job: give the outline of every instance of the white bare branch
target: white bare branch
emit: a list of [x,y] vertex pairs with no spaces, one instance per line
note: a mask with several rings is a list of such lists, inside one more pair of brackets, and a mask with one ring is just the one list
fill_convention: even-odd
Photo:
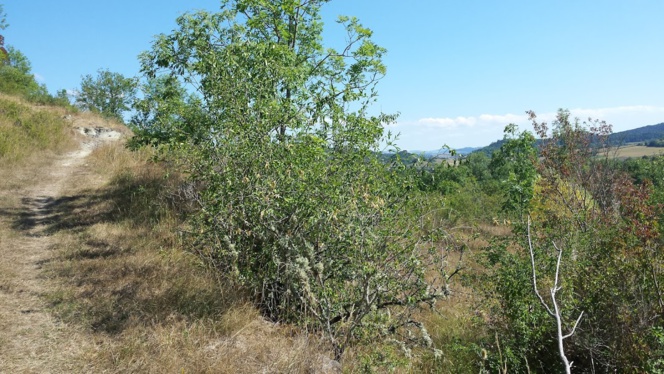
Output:
[[544,300],[537,287],[535,259],[531,236],[531,220],[528,216],[527,229],[527,236],[532,270],[533,274],[532,281],[534,292],[547,312],[556,321],[558,349],[560,358],[564,365],[567,374],[571,374],[571,370],[572,364],[565,355],[564,346],[564,339],[571,337],[574,333],[583,315],[583,310],[576,320],[571,330],[568,334],[564,335],[562,331],[563,327],[562,318],[556,298],[556,293],[563,288],[559,285],[560,267],[562,256],[562,251],[553,241],[552,244],[558,253],[554,283],[550,290],[551,301],[553,306],[553,311]]
[[566,335],[562,338],[565,339],[571,337],[574,333],[584,313],[583,311],[582,311],[576,321],[571,331]]
[[530,226],[531,224],[530,217],[528,217],[528,224],[527,228],[529,248],[530,253],[532,272],[533,270],[532,282],[533,288],[536,295],[539,299],[541,304],[544,306],[549,315],[555,318],[555,314],[553,313],[540,294],[537,285],[536,270],[535,263],[533,247],[531,239]]

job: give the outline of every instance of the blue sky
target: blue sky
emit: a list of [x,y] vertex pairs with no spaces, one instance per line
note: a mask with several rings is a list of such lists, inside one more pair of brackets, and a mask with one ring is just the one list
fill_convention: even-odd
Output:
[[[589,117],[607,120],[617,131],[664,122],[664,0],[545,1],[527,0],[476,1],[418,0],[333,0],[322,9],[328,29],[324,35],[332,42],[342,35],[332,22],[339,14],[356,16],[374,32],[374,40],[389,51],[385,59],[389,72],[379,85],[378,111],[401,114],[398,123],[389,128],[401,134],[398,144],[405,149],[430,150],[447,144],[453,147],[482,146],[501,138],[504,126],[513,121],[528,129],[524,111],[533,109],[544,119],[550,119],[558,108],[567,108],[582,119]],[[15,46],[31,60],[34,74],[52,91],[78,88],[82,76],[104,68],[130,76],[139,75],[137,55],[150,47],[154,35],[171,31],[177,16],[191,9],[218,10],[219,2],[215,0],[162,1],[156,0],[75,1],[71,0],[0,0],[4,5],[10,27],[3,32],[7,44]]]

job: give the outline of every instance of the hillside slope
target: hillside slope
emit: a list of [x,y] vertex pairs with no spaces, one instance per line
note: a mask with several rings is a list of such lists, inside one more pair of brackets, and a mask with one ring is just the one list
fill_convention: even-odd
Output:
[[614,144],[622,144],[640,142],[647,142],[653,140],[664,139],[664,122],[657,124],[614,133],[610,135],[610,141]]
[[[122,135],[117,130],[102,128],[103,123],[80,117],[75,120],[93,127],[78,127],[83,136],[75,135],[74,124],[58,121],[57,114],[45,112],[6,98],[3,107],[16,109],[17,120],[23,127],[28,124],[26,117],[51,123],[52,136],[56,136],[69,146],[58,151],[70,148],[67,153],[46,152],[17,164],[13,170],[3,170],[3,186],[0,190],[0,248],[0,366],[3,372],[58,372],[85,371],[85,363],[76,359],[78,355],[94,346],[94,341],[78,326],[63,323],[52,315],[44,296],[53,290],[53,285],[44,273],[44,266],[53,260],[55,255],[53,248],[59,241],[49,229],[51,223],[59,219],[59,207],[69,199],[67,195],[68,181],[81,171],[88,155],[98,146],[106,142],[118,140]],[[14,144],[18,147],[11,154],[6,153],[4,158],[16,160],[21,144]],[[36,124],[28,133],[37,134],[38,130]],[[30,136],[25,139],[15,135],[15,140],[29,141]],[[25,113],[25,118],[18,116],[19,112]],[[10,134],[5,127],[3,134]],[[5,119],[12,116],[11,112]]]
[[[615,145],[624,145],[630,143],[641,143],[664,138],[664,123],[659,123],[659,124],[640,127],[635,129],[612,133],[609,137],[610,142]],[[500,139],[484,147],[474,150],[474,152],[482,152],[491,155],[494,151],[499,149],[506,140]]]

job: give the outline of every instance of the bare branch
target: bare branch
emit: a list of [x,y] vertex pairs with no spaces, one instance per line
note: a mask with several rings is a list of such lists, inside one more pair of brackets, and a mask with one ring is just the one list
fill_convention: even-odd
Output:
[[535,293],[548,313],[556,322],[558,349],[560,358],[564,365],[567,374],[571,373],[572,364],[567,358],[564,351],[564,339],[571,337],[574,333],[583,315],[582,311],[576,320],[572,329],[568,334],[564,335],[562,332],[563,326],[561,314],[556,298],[556,293],[563,288],[559,285],[560,277],[560,268],[562,256],[562,250],[552,241],[554,247],[558,252],[556,266],[554,283],[550,290],[551,301],[553,305],[553,311],[546,303],[538,291],[536,280],[536,270],[534,256],[534,251],[531,236],[531,220],[528,216],[527,229],[527,236],[532,269],[533,273],[532,285]]
[[576,321],[571,331],[571,332],[564,336],[563,335],[563,339],[565,339],[571,337],[574,333],[584,313],[583,311],[582,311]]
[[536,295],[539,298],[540,302],[545,308],[547,312],[550,316],[555,318],[555,314],[551,310],[544,300],[542,296],[541,296],[537,287],[536,272],[536,268],[535,264],[534,253],[531,237],[531,229],[530,231],[531,223],[530,217],[529,215],[527,225],[527,233],[531,263],[532,270],[533,274],[532,281],[533,288]]

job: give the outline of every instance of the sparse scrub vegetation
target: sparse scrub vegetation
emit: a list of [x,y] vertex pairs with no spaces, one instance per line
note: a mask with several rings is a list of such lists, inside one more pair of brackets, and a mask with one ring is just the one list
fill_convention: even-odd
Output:
[[[387,71],[382,62],[384,50],[372,42],[372,32],[350,16],[338,19],[348,43],[337,51],[324,48],[320,10],[326,0],[224,0],[220,13],[199,11],[182,15],[170,35],[160,35],[140,58],[143,76],[138,100],[133,97],[137,82],[105,70],[85,78],[78,104],[85,112],[75,112],[63,90],[54,97],[33,79],[27,58],[11,47],[8,64],[0,66],[0,245],[0,298],[29,293],[46,308],[20,309],[21,314],[43,313],[66,333],[53,333],[48,343],[81,342],[65,354],[50,352],[39,357],[71,372],[314,373],[469,373],[626,372],[664,372],[664,236],[664,156],[621,159],[632,151],[615,149],[609,124],[598,121],[581,122],[562,109],[550,126],[529,112],[534,133],[510,124],[491,154],[478,152],[437,162],[392,149],[393,137],[383,131],[397,116],[373,112],[377,83]],[[81,129],[113,128],[125,136],[118,142],[83,136]],[[0,311],[0,329],[9,331],[12,314]],[[129,130],[120,122],[131,101],[133,112]],[[0,333],[0,360],[13,342]],[[26,282],[17,266],[19,262],[35,271]],[[71,152],[83,141],[86,158],[75,159]],[[12,363],[14,371],[30,371],[30,364]],[[23,260],[15,248],[32,251],[33,258]],[[0,4],[0,29],[7,27]]]
[[[561,111],[553,126],[553,135],[549,138],[547,124],[534,122],[535,129],[544,140],[537,165],[539,187],[531,208],[538,212],[537,229],[533,239],[537,261],[536,267],[544,274],[556,274],[556,247],[566,249],[562,256],[560,294],[561,314],[571,323],[583,311],[584,315],[575,334],[566,341],[566,352],[576,371],[619,370],[626,372],[640,372],[647,368],[649,360],[660,348],[651,335],[661,319],[661,292],[659,286],[662,281],[660,248],[661,244],[660,229],[657,222],[662,216],[661,206],[654,200],[652,185],[648,183],[634,183],[629,175],[621,173],[610,154],[606,141],[611,128],[600,122],[584,124],[570,118],[568,112]],[[493,326],[504,339],[505,359],[513,370],[558,367],[554,344],[556,336],[546,314],[529,288],[528,243],[524,223],[515,226],[515,236],[493,243],[487,252],[488,267],[494,269],[490,277],[494,295],[488,294],[489,300],[497,294],[499,303],[492,312],[498,323]],[[545,278],[546,288],[553,287],[553,278]]]

